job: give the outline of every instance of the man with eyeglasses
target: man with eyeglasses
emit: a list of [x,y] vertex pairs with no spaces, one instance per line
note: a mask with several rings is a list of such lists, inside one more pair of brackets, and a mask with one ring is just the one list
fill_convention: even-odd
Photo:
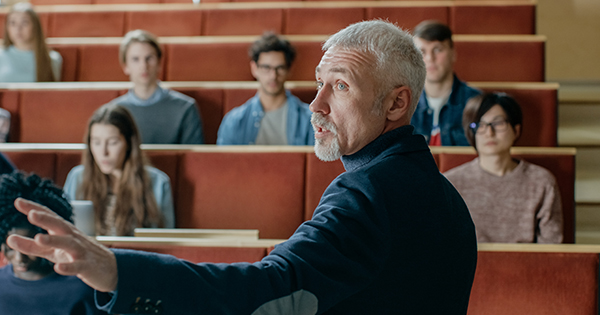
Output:
[[314,145],[314,132],[310,122],[311,113],[307,104],[303,102],[284,88],[284,84],[288,77],[290,68],[296,54],[295,50],[289,42],[272,33],[268,32],[250,46],[249,53],[251,60],[250,65],[252,74],[258,82],[259,86],[257,94],[242,105],[231,110],[223,119],[218,132],[217,145]]
[[468,99],[481,93],[461,81],[454,73],[453,67],[456,60],[456,55],[452,38],[452,32],[449,27],[439,22],[430,20],[421,23],[414,28],[414,41],[417,47],[421,50],[426,67],[427,74],[424,88],[421,94],[417,108],[410,123],[415,127],[415,132],[424,135],[428,141],[429,145],[436,146],[469,146],[462,127],[462,116],[465,105]]

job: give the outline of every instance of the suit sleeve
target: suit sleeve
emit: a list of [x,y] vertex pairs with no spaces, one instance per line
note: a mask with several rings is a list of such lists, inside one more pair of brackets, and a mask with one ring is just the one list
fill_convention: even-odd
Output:
[[140,301],[146,301],[152,307],[160,307],[165,314],[249,314],[255,313],[302,314],[321,314],[342,300],[365,288],[382,269],[389,251],[389,222],[385,211],[381,211],[382,206],[353,187],[338,189],[344,185],[338,182],[338,187],[328,189],[329,193],[317,210],[314,219],[303,224],[289,240],[279,245],[263,260],[255,263],[215,264],[193,264],[170,256],[123,250],[116,250],[119,278],[117,294],[105,304],[103,309],[111,313],[127,313]]

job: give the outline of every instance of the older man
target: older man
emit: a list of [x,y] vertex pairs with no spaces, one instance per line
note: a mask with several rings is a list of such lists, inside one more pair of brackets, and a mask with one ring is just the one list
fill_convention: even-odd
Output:
[[474,227],[465,204],[455,189],[439,172],[422,136],[414,134],[409,123],[423,85],[425,70],[422,59],[410,36],[393,25],[382,21],[368,21],[352,25],[332,36],[324,45],[325,53],[316,71],[319,92],[311,105],[316,141],[315,152],[323,161],[341,158],[347,171],[335,179],[327,189],[311,220],[301,225],[291,238],[277,247],[261,262],[232,264],[192,264],[169,256],[129,251],[111,251],[98,245],[42,208],[22,200],[17,202],[18,207],[29,214],[30,221],[51,231],[52,236],[37,237],[33,240],[12,235],[8,244],[24,252],[38,254],[57,262],[56,269],[60,273],[77,275],[99,291],[97,295],[99,305],[110,312],[128,312],[142,301],[150,310],[176,314],[466,314],[476,263],[476,244]]

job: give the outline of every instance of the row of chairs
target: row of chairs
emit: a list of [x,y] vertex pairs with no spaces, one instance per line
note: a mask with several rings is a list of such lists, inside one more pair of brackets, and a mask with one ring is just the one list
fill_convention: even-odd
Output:
[[[260,238],[273,239],[284,239],[290,236],[302,222],[309,220],[325,189],[334,178],[345,170],[339,160],[335,162],[323,162],[316,158],[312,147],[236,146],[172,146],[148,145],[144,147],[153,165],[163,171],[170,177],[174,196],[176,223],[177,228],[240,229],[258,229]],[[58,144],[3,144],[0,149],[20,168],[52,179],[61,186],[72,167],[80,164],[83,144],[62,145]],[[575,150],[570,148],[540,148],[518,147],[513,149],[512,154],[549,169],[556,177],[563,199],[564,243],[574,243],[574,196]],[[439,169],[443,172],[476,157],[474,149],[468,147],[431,147]]]
[[[98,5],[76,6],[41,6],[37,7],[47,37],[115,37],[122,36],[130,29],[146,29],[160,36],[239,35],[259,35],[265,30],[272,30],[282,34],[331,34],[352,23],[367,19],[381,18],[396,22],[402,27],[410,29],[417,25],[421,20],[435,19],[447,24],[458,34],[535,34],[535,6],[534,1],[471,2],[446,1],[356,1],[308,2],[290,1],[286,2],[252,3],[210,3],[179,5],[160,4],[156,5]],[[7,10],[0,10],[0,20],[2,27]]]
[[[455,67],[456,72],[463,81],[541,82],[545,81],[545,37],[537,35],[497,35],[493,36],[471,35],[456,35],[454,39],[458,58]],[[165,81],[252,81],[247,50],[257,36],[227,36],[205,37],[160,37],[164,52],[161,79]],[[117,55],[121,38],[52,38],[47,41],[51,47],[63,56],[62,81],[127,81],[128,77],[123,72]],[[303,81],[314,81],[314,70],[322,55],[322,43],[327,39],[326,35],[296,35],[288,37],[297,50],[297,57],[288,80]]]
[[[9,141],[13,142],[46,143],[81,143],[88,119],[99,106],[125,93],[131,85],[127,82],[98,83],[90,82],[76,82],[72,83],[60,83],[6,84],[0,85],[0,106],[11,112],[12,122]],[[558,85],[553,83],[512,83],[490,82],[469,82],[472,86],[487,91],[501,91],[511,94],[523,106],[524,118],[522,135],[516,145],[522,146],[539,146],[552,147],[557,145],[557,93]],[[206,144],[215,144],[218,130],[223,116],[233,108],[242,104],[256,93],[257,83],[251,82],[163,82],[164,86],[184,93],[196,100],[202,117]],[[316,95],[316,88],[313,82],[287,82],[287,87],[304,102],[310,103]]]

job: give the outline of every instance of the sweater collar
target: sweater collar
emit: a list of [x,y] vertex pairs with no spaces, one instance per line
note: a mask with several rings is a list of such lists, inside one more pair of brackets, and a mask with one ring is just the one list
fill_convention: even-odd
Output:
[[166,92],[166,90],[162,89],[159,84],[153,94],[147,99],[143,100],[136,96],[132,88],[127,94],[130,103],[134,105],[141,106],[149,106],[157,103],[162,99]]
[[397,147],[396,152],[405,152],[421,150],[429,150],[424,137],[416,135],[413,135],[414,127],[409,125],[406,125],[383,134],[357,152],[351,155],[342,156],[341,160],[344,166],[347,171],[352,171],[364,165],[369,163],[384,152],[392,147]]

